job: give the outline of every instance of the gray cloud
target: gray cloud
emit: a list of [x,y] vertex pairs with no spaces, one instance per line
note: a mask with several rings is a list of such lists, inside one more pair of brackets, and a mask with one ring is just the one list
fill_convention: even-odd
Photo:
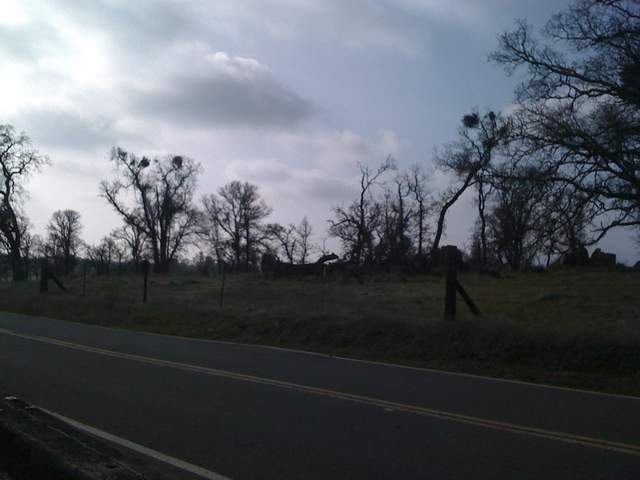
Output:
[[119,46],[129,54],[135,52],[149,54],[151,50],[162,48],[179,39],[193,38],[201,34],[194,23],[189,3],[166,0],[147,0],[125,1],[103,0],[56,0],[55,5],[56,10],[69,20],[84,26],[91,30],[107,34],[114,47]]
[[173,74],[158,86],[154,85],[147,88],[135,88],[129,92],[129,100],[132,110],[140,114],[177,122],[191,126],[208,126],[233,127],[242,126],[265,127],[289,127],[297,125],[315,113],[312,104],[278,81],[267,67],[252,59],[229,56],[222,52],[195,58],[195,62],[203,62],[200,68],[190,74],[184,73]]
[[300,194],[307,195],[311,197],[327,201],[331,204],[338,204],[342,202],[348,202],[357,196],[358,191],[353,183],[348,183],[345,179],[339,178],[334,178],[317,175],[319,176],[307,177],[303,183],[303,188],[300,189]]
[[256,159],[254,160],[236,161],[228,164],[226,168],[226,177],[230,179],[246,180],[257,184],[269,191],[274,195],[288,201],[304,198],[306,203],[314,202],[325,206],[350,200],[357,194],[357,182],[348,177],[340,176],[317,169],[306,168],[301,165],[292,165],[273,159]]
[[50,25],[44,21],[39,20],[23,25],[16,25],[12,26],[0,25],[0,54],[15,60],[28,61],[38,57],[54,49],[55,45],[59,45],[61,41],[57,31]]
[[61,109],[44,109],[23,111],[11,119],[16,128],[26,131],[35,144],[43,147],[64,148],[72,148],[82,150],[95,150],[101,147],[105,148],[129,137],[117,132],[113,122],[106,117],[83,115],[73,111]]
[[292,0],[249,0],[241,2],[234,0],[215,0],[209,10],[203,9],[206,22],[212,22],[217,29],[234,36],[246,29],[260,32],[274,38],[287,39],[316,39],[353,48],[381,48],[411,53],[423,50],[432,40],[434,27],[450,24],[462,25],[466,27],[485,23],[488,17],[486,5],[473,0],[384,0],[324,0],[315,2]]

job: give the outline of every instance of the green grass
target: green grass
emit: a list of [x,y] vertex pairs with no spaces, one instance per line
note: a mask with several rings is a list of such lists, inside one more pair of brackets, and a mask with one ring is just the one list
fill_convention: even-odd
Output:
[[150,277],[148,304],[141,302],[142,282],[140,277],[116,276],[88,279],[84,297],[80,280],[66,280],[73,295],[62,294],[51,284],[49,294],[39,295],[36,282],[0,285],[0,309],[88,323],[176,335],[283,346],[421,366],[447,369],[630,394],[640,394],[640,272],[628,270],[561,270],[556,272],[514,274],[498,279],[472,274],[462,275],[461,281],[485,314],[479,319],[473,318],[462,302],[458,303],[459,321],[446,323],[442,321],[444,278],[437,276],[378,275],[367,278],[364,282],[314,279],[288,279],[266,280],[254,274],[228,276],[223,309],[219,308],[220,278],[182,276]]

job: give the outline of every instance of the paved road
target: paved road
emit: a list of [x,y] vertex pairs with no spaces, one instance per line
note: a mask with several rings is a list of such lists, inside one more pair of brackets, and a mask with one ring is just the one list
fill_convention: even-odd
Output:
[[238,479],[458,479],[462,478],[489,479],[640,479],[640,399],[584,392],[364,362],[284,350],[152,335],[31,317],[0,313],[0,394],[16,394],[30,402],[77,421],[227,477]]

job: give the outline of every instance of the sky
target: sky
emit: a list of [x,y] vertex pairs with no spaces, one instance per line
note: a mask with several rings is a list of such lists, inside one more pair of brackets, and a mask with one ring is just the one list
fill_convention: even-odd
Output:
[[[519,17],[538,27],[569,2],[561,0],[298,0],[0,0],[0,123],[9,123],[30,136],[35,146],[50,158],[52,164],[29,180],[29,197],[24,207],[37,232],[43,233],[52,212],[71,207],[82,214],[85,241],[93,244],[121,223],[99,192],[99,182],[114,175],[108,152],[114,144],[141,155],[182,154],[201,162],[204,172],[199,180],[198,198],[233,179],[254,182],[274,211],[269,221],[298,223],[305,214],[314,226],[316,244],[324,242],[332,205],[348,204],[357,194],[358,162],[374,166],[393,156],[401,169],[418,163],[428,170],[434,166],[434,152],[454,140],[462,116],[473,108],[503,110],[512,106],[516,81],[486,59],[497,46],[497,34],[510,28]],[[473,202],[468,195],[454,208],[448,220],[445,243],[467,245],[474,220]],[[635,262],[640,254],[629,232],[619,231],[605,239],[601,246],[628,263]]]

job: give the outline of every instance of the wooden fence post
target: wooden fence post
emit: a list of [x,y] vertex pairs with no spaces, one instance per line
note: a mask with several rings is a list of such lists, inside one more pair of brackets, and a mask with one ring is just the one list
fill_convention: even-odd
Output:
[[481,312],[471,297],[466,291],[459,281],[456,284],[457,291],[458,291],[470,310],[474,316],[478,317],[482,316]]
[[468,293],[457,279],[457,273],[460,266],[459,262],[461,255],[456,246],[447,246],[443,247],[447,266],[445,292],[445,298],[444,319],[447,321],[452,321],[456,319],[456,294],[459,293],[474,316],[481,317],[482,315],[480,310]]
[[453,246],[446,246],[445,251],[447,266],[445,292],[445,298],[444,319],[447,321],[454,321],[456,318],[456,300],[457,280],[458,258],[459,253],[457,247]]
[[148,281],[148,277],[150,266],[149,261],[145,259],[142,263],[144,279],[143,294],[143,303],[147,303]]

